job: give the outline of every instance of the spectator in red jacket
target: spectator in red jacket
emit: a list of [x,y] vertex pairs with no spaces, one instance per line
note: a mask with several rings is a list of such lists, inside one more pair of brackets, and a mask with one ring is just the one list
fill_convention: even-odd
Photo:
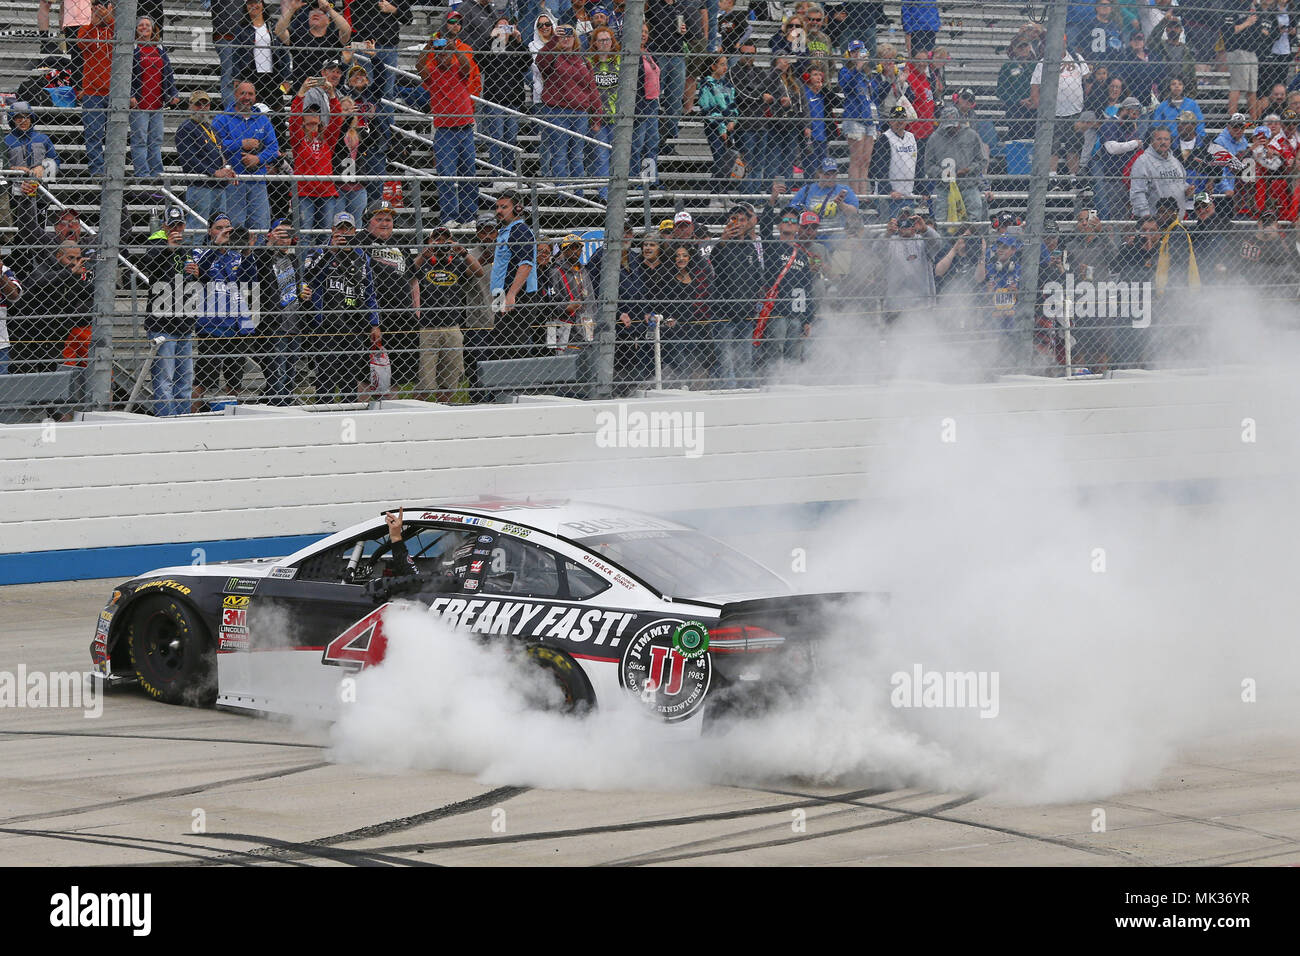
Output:
[[541,155],[542,177],[561,183],[567,179],[581,179],[585,173],[585,143],[580,137],[588,135],[590,117],[601,115],[603,107],[591,68],[581,52],[572,26],[562,24],[556,27],[554,37],[542,47],[537,57],[537,66],[542,79],[541,116],[559,129],[542,127]]
[[180,100],[174,77],[174,72],[167,50],[159,43],[154,43],[155,24],[149,17],[140,17],[137,24],[129,116],[132,162],[136,176],[157,179],[163,175],[162,154],[164,107],[177,107]]
[[70,45],[73,65],[74,84],[82,114],[89,175],[93,177],[102,176],[104,171],[104,142],[107,119],[108,99],[114,29],[113,0],[93,0],[90,23],[78,29],[75,44]]
[[338,209],[338,188],[332,180],[303,178],[314,176],[334,176],[333,151],[345,123],[351,122],[354,110],[351,98],[340,101],[330,89],[328,103],[328,116],[323,116],[318,102],[304,107],[304,98],[309,91],[321,85],[324,79],[316,76],[306,78],[292,103],[288,123],[299,202],[298,227],[302,232],[329,228]]
[[453,179],[439,179],[438,186],[440,216],[448,229],[473,228],[477,212],[477,189],[473,179],[475,154],[473,135],[474,112],[470,85],[478,78],[468,53],[455,47],[446,37],[435,37],[429,42],[429,54],[420,61],[420,71],[430,95],[435,160],[439,177],[457,177]]
[[935,98],[927,74],[928,60],[920,55],[915,59],[907,60],[905,76],[909,90],[909,97],[918,119],[909,126],[919,145],[923,143],[938,126],[934,121],[935,113]]

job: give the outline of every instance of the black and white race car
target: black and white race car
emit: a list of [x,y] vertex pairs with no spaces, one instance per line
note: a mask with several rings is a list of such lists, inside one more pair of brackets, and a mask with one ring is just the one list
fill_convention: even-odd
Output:
[[558,682],[567,708],[595,707],[613,695],[631,693],[664,721],[700,726],[707,715],[741,712],[808,676],[828,616],[849,594],[795,595],[780,577],[740,552],[689,527],[665,519],[616,508],[560,501],[486,499],[467,506],[404,506],[401,536],[413,565],[397,566],[384,516],[355,525],[284,558],[245,563],[165,568],[120,584],[100,615],[91,647],[95,673],[108,684],[136,683],[160,700],[264,712],[336,716],[341,678],[384,660],[384,614],[394,601],[417,601],[445,625],[490,640],[505,639]]

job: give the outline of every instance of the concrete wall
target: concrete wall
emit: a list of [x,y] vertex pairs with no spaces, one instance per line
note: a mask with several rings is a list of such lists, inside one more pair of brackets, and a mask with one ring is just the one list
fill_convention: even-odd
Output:
[[911,445],[941,441],[947,428],[961,435],[1054,443],[1066,481],[1082,485],[1202,481],[1294,475],[1294,448],[1278,441],[1242,442],[1243,419],[1252,418],[1265,436],[1289,423],[1289,406],[1277,392],[1246,376],[1133,374],[1107,381],[1009,380],[997,385],[944,386],[922,383],[846,389],[791,388],[757,393],[674,393],[623,402],[624,413],[663,412],[698,416],[700,448],[604,447],[597,441],[602,412],[619,423],[619,402],[588,403],[542,398],[515,405],[459,408],[400,401],[372,411],[320,412],[239,409],[234,413],[169,422],[120,414],[94,414],[77,423],[0,427],[0,583],[135,573],[161,564],[282,554],[314,537],[374,514],[393,503],[466,500],[481,495],[559,494],[671,512],[710,512],[846,501],[878,494],[882,478]]

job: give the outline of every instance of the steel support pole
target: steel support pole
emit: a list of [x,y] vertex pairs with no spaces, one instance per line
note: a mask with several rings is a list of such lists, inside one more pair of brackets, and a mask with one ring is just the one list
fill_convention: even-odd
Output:
[[89,399],[96,408],[104,409],[110,406],[112,397],[113,326],[123,219],[126,157],[129,135],[129,109],[136,21],[137,0],[119,0],[114,9],[116,18],[114,33],[107,121],[104,149],[104,180],[100,200],[99,239],[94,280],[94,311],[90,352],[88,363]]
[[[610,398],[613,394],[617,310],[628,191],[630,187],[631,152],[640,66],[642,29],[645,0],[627,0],[624,19],[624,48],[620,63],[610,169],[610,180],[604,231],[604,249],[600,288],[598,292],[599,310],[595,333],[596,358],[595,381],[591,398]],[[645,203],[649,206],[649,189],[645,193]]]
[[1017,295],[1012,371],[1033,371],[1039,364],[1034,357],[1033,328],[1037,307],[1040,252],[1046,209],[1046,195],[1050,185],[1049,163],[1053,148],[1061,62],[1064,56],[1064,34],[1066,23],[1066,0],[1049,0],[1043,61],[1044,67],[1041,78],[1025,227],[1025,245],[1022,251],[1021,285]]

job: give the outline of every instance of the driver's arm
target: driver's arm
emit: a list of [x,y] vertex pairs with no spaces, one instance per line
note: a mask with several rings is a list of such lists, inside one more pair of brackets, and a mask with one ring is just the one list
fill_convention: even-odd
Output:
[[402,538],[403,510],[399,509],[397,513],[391,512],[385,513],[385,520],[388,528],[391,544],[392,558],[390,562],[394,575],[401,577],[418,575],[419,571]]

